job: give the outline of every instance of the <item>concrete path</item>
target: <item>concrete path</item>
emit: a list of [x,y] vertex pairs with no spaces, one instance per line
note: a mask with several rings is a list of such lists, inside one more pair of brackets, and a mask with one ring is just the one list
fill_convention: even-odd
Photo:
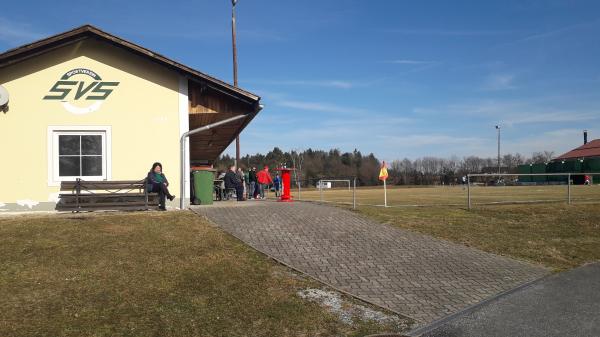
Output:
[[463,313],[446,323],[433,329],[427,328],[421,330],[430,330],[424,334],[416,331],[410,335],[428,337],[502,337],[506,336],[517,337],[585,337],[600,336],[600,263],[588,265],[566,272],[551,276],[513,293],[499,298],[467,312]]
[[499,293],[536,279],[548,273],[546,269],[390,226],[378,223],[341,208],[304,202],[282,203],[263,201],[250,201],[241,203],[221,203],[210,206],[191,207],[197,213],[205,216],[218,226],[260,251],[282,262],[327,284],[365,300],[415,319],[418,324],[424,324],[444,317]]

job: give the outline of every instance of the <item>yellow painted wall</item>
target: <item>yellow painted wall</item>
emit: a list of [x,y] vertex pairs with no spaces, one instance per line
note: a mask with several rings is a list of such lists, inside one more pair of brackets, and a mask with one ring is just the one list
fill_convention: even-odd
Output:
[[[5,114],[0,113],[0,173],[3,178],[3,187],[0,191],[0,204],[14,203],[18,200],[29,200],[37,202],[50,202],[59,190],[58,186],[48,186],[48,126],[112,126],[112,148],[107,150],[112,152],[112,180],[143,179],[154,161],[160,161],[170,182],[170,189],[173,194],[180,195],[178,175],[179,161],[179,79],[176,73],[124,50],[96,40],[86,40],[76,44],[56,50],[0,70],[0,83],[7,88],[10,94],[10,111]],[[75,115],[65,110],[60,101],[42,100],[52,86],[66,72],[76,68],[91,69],[101,76],[103,81],[116,81],[120,83],[103,103],[98,111],[82,115]]]

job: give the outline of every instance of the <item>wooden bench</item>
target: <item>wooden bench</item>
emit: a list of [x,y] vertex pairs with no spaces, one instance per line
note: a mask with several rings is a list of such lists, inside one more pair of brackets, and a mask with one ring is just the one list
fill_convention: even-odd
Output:
[[59,201],[56,206],[56,210],[61,211],[73,211],[71,212],[102,210],[147,210],[158,206],[159,202],[158,194],[147,192],[146,185],[146,179],[140,180],[114,181],[87,181],[79,179],[75,181],[65,181],[61,182],[60,192],[69,192],[59,194]]

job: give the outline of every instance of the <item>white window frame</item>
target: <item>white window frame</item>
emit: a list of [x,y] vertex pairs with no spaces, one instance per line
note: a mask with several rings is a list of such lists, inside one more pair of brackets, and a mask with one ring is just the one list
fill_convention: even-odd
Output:
[[[48,152],[48,186],[60,186],[60,181],[71,181],[80,178],[90,180],[112,180],[112,139],[110,126],[49,126],[47,132]],[[102,145],[103,145],[102,157],[103,161],[103,176],[84,176],[86,177],[77,176],[59,177],[59,170],[58,139],[59,135],[102,135],[103,139]]]

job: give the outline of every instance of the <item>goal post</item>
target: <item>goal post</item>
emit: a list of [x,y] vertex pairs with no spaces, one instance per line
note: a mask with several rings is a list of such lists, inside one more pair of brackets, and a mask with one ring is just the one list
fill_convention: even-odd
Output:
[[[333,185],[329,185],[326,183],[342,183],[347,184],[347,188],[348,192],[352,192],[352,203],[354,210],[356,207],[356,191],[355,193],[356,185],[356,178],[352,179],[321,179],[317,181],[317,187],[319,191],[320,201],[325,203],[323,191],[325,189],[334,188]],[[354,187],[352,187],[352,183],[354,183]],[[326,186],[332,186],[330,187],[324,187]]]
[[349,179],[322,179],[318,181],[318,184],[319,188],[323,188],[323,185],[329,182],[333,183],[340,182],[347,183],[348,187],[348,191],[352,190],[351,189],[351,180]]

